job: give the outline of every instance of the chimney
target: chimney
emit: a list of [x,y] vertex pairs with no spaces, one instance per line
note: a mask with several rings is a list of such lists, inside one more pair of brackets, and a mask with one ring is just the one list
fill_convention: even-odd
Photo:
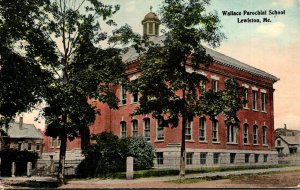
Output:
[[22,115],[19,119],[19,129],[22,130],[23,128],[23,119]]
[[287,127],[285,123],[284,126],[284,136],[287,136]]

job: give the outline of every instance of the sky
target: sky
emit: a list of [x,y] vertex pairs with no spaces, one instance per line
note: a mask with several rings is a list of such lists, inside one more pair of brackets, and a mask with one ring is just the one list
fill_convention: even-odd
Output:
[[[209,11],[216,11],[221,21],[222,26],[222,30],[227,37],[216,50],[220,52],[278,77],[280,80],[274,84],[275,91],[274,96],[275,128],[283,127],[285,123],[289,129],[296,129],[300,130],[300,124],[297,123],[300,116],[300,104],[297,99],[300,99],[300,77],[298,72],[300,68],[299,54],[300,50],[300,0],[211,0],[211,4],[208,8]],[[129,24],[135,32],[142,34],[142,28],[141,21],[150,10],[150,6],[153,7],[152,11],[158,13],[162,0],[102,0],[108,4],[120,4],[121,8],[113,17],[119,26]],[[34,111],[34,113],[23,113],[25,123],[33,123],[39,128],[44,129],[44,119],[36,121],[34,119],[39,111]],[[262,11],[266,11],[268,15],[243,15],[245,11],[249,12]],[[223,11],[228,11],[241,12],[241,16],[227,16],[222,14]],[[239,23],[238,20],[247,19],[259,19],[261,23]],[[274,15],[270,15],[269,11],[274,12],[284,12],[284,14]],[[270,22],[263,22],[263,18],[267,18]]]

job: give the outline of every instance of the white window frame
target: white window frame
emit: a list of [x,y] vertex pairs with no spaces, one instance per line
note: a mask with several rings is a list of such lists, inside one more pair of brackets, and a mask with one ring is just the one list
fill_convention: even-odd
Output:
[[[41,143],[36,143],[35,147],[35,151],[40,151],[41,147]],[[38,149],[38,147],[39,147],[39,148]]]
[[189,141],[193,140],[193,121],[189,119],[187,119],[186,122],[185,137],[186,139],[184,140]]
[[125,121],[121,121],[120,124],[120,137],[122,138],[127,136],[126,127],[126,122]]
[[[219,130],[218,127],[219,129],[218,120],[212,120],[212,142],[219,142]],[[216,136],[215,138],[214,133],[215,131]]]
[[[144,135],[144,137],[146,141],[150,141],[151,139],[151,122],[150,118],[144,118],[143,121]],[[149,123],[146,123],[146,121],[149,121]],[[150,134],[148,135],[146,137],[146,134]]]
[[229,125],[231,126],[227,126],[227,142],[230,143],[237,143],[237,137],[238,131],[237,133],[238,128],[235,126]]
[[[199,141],[202,142],[206,142],[206,118],[204,117],[200,117],[199,120]],[[202,135],[203,132],[203,137]]]
[[194,152],[187,152],[186,155],[186,165],[193,165],[193,158]]
[[200,165],[206,165],[207,163],[207,152],[200,152]]
[[[156,123],[156,140],[159,141],[163,141],[164,139],[164,126],[159,126],[159,121],[157,118]],[[162,130],[162,132],[159,132],[159,130]]]
[[131,125],[132,137],[138,137],[138,120],[137,119],[133,119],[132,121],[131,119]]
[[163,165],[164,163],[164,156],[163,152],[156,152],[156,157],[157,165]]
[[59,137],[56,138],[57,144],[56,148],[60,148],[61,144],[61,139],[60,141]]
[[126,101],[127,96],[127,92],[123,85],[120,85],[120,104],[122,105],[126,105],[127,103],[127,99]]
[[212,78],[211,81],[212,85],[211,83],[213,92],[217,92],[218,90],[218,80],[217,80],[214,78]]
[[263,145],[267,145],[267,126],[262,126],[262,143]]
[[257,111],[258,111],[258,107],[257,100],[258,100],[257,95],[258,95],[257,90],[252,89],[252,110]]
[[213,164],[220,164],[220,153],[213,153]]
[[[245,144],[249,144],[249,126],[246,122],[243,126],[243,143]],[[245,141],[246,138],[246,143]]]
[[266,93],[262,92],[261,93],[261,110],[262,112],[266,112]]
[[253,125],[253,143],[254,145],[258,145],[259,144],[258,141],[258,125],[254,124],[256,125]]

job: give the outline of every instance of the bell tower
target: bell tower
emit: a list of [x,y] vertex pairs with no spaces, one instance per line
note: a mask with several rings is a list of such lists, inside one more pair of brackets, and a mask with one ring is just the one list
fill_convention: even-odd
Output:
[[160,21],[156,13],[152,12],[152,6],[150,6],[150,12],[146,14],[143,20],[142,19],[143,31],[143,35],[146,35],[150,37],[153,36],[159,36],[159,29]]

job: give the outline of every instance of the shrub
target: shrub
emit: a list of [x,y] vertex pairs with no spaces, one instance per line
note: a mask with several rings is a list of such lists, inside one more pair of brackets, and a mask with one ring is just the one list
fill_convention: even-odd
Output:
[[124,155],[134,157],[134,170],[139,170],[148,169],[153,167],[154,151],[154,149],[152,145],[146,141],[145,140],[143,137],[125,137],[127,138],[122,138],[120,141],[124,144],[125,144],[126,149],[123,150],[125,150]]
[[89,146],[84,149],[83,152],[85,159],[80,163],[76,169],[76,173],[78,177],[106,177],[118,172],[122,172],[126,170],[126,156],[134,156],[134,169],[147,169],[153,167],[154,150],[151,144],[147,142],[141,137],[128,137],[120,139],[117,136],[107,132],[103,132],[94,136],[91,138],[97,142]]
[[34,167],[37,159],[38,158],[38,154],[35,152],[30,152],[26,150],[22,151],[20,151],[16,149],[5,149],[0,152],[1,162],[1,175],[4,176],[11,176],[11,172],[12,162],[16,162],[16,175],[20,176],[21,175],[25,175],[27,170],[27,162],[32,162],[32,166]]

